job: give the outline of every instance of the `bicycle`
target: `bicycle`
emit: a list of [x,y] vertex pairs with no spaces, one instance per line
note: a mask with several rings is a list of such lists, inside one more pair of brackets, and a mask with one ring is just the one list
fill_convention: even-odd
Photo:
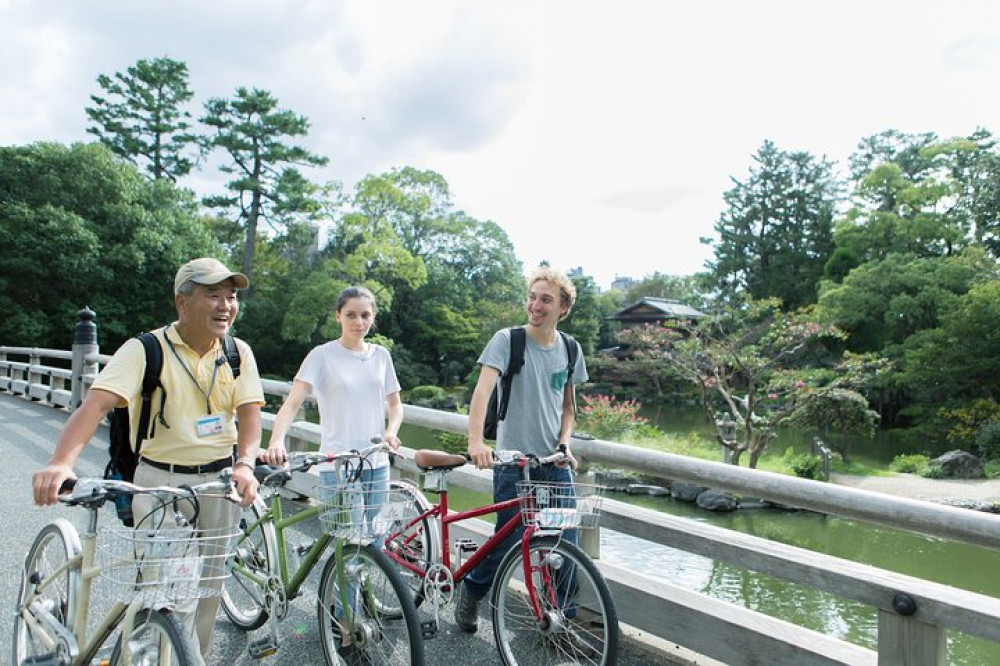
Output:
[[[175,610],[198,598],[215,593],[210,582],[225,576],[228,544],[234,531],[197,529],[200,498],[216,491],[235,502],[227,470],[218,480],[193,487],[140,487],[124,481],[91,478],[70,480],[64,483],[59,499],[64,505],[84,507],[89,513],[86,530],[82,535],[66,518],[58,518],[41,529],[26,555],[16,607],[13,640],[13,665],[22,666],[79,666],[92,664],[118,626],[122,629],[108,660],[100,659],[101,664],[148,664],[182,666],[195,663],[198,648],[183,629]],[[139,521],[139,527],[98,528],[98,513],[105,503],[124,496],[153,495],[155,508]],[[105,595],[91,595],[98,580],[106,583],[113,604],[94,629],[90,628],[92,603]]]
[[[400,527],[386,535],[385,552],[411,581],[417,606],[428,599],[434,615],[428,634],[437,630],[439,611],[453,600],[456,587],[492,550],[496,549],[523,524],[524,530],[519,542],[506,553],[497,570],[491,593],[492,622],[496,644],[503,662],[509,666],[532,664],[616,664],[619,633],[617,613],[607,582],[589,556],[564,536],[564,531],[598,526],[602,488],[583,484],[532,481],[530,471],[541,466],[558,464],[567,458],[563,450],[543,459],[511,450],[493,453],[498,465],[516,465],[522,469],[522,482],[517,483],[518,497],[466,511],[449,512],[447,473],[468,462],[468,456],[421,449],[415,453],[414,461],[424,474],[424,489],[440,495],[438,503],[432,503],[410,482],[395,482],[391,491],[406,499],[406,516],[399,520]],[[515,507],[518,513],[480,546],[465,540],[450,541],[450,525]]]
[[[329,546],[334,547],[321,572],[317,606],[321,644],[327,664],[354,663],[423,665],[423,639],[418,627],[417,610],[403,579],[372,540],[381,528],[386,505],[356,487],[362,470],[371,454],[389,449],[383,442],[363,450],[339,454],[313,453],[292,453],[287,467],[277,468],[259,464],[255,473],[261,483],[262,493],[270,496],[268,505],[261,498],[245,509],[240,524],[240,534],[230,566],[232,576],[226,581],[221,602],[224,612],[236,626],[246,631],[259,628],[270,620],[269,635],[252,644],[249,652],[256,657],[275,653],[281,644],[278,624],[287,614],[289,601],[300,595],[304,582]],[[327,499],[286,517],[278,489],[291,478],[291,471],[306,471],[318,463],[335,463],[343,483],[327,490]],[[309,519],[319,519],[325,530],[312,544],[299,547],[300,560],[297,566],[291,563],[284,531]]]

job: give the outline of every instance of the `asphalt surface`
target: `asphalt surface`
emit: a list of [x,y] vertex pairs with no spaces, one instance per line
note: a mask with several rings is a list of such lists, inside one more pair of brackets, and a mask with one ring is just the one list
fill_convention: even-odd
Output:
[[[0,566],[0,603],[11,609],[20,580],[23,558],[38,531],[47,523],[61,516],[81,527],[86,511],[64,507],[35,507],[31,499],[31,472],[46,464],[68,416],[67,412],[7,394],[0,394],[0,447],[3,453],[0,469],[0,532],[3,544]],[[323,662],[318,636],[315,596],[320,570],[318,566],[305,585],[304,594],[291,602],[289,614],[282,624],[282,646],[277,654],[263,659],[252,658],[246,650],[250,643],[267,635],[265,628],[247,634],[234,627],[220,611],[213,648],[208,664],[253,665],[259,664],[309,666]],[[493,641],[487,606],[484,602],[478,632],[473,635],[460,632],[452,621],[452,606],[443,608],[438,636],[425,642],[426,664],[491,666],[501,664]],[[83,452],[76,468],[79,476],[100,476],[107,461],[106,428],[102,428]],[[663,653],[655,653],[630,641],[623,640],[618,662],[621,666],[678,663]],[[12,615],[8,609],[0,623],[0,664],[10,663]],[[118,522],[110,508],[102,514],[102,524],[115,526]],[[309,541],[309,534],[293,534],[291,540]]]

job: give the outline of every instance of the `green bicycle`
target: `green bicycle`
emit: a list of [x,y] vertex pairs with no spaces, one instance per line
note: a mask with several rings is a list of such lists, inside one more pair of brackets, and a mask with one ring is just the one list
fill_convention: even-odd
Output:
[[[372,497],[358,482],[370,455],[388,448],[382,443],[363,450],[340,454],[292,453],[286,468],[258,465],[256,473],[267,501],[260,499],[244,510],[234,556],[230,560],[231,576],[226,580],[221,599],[223,610],[235,625],[245,630],[258,629],[270,620],[270,634],[250,646],[251,655],[259,657],[275,653],[281,644],[278,623],[287,615],[289,601],[299,596],[306,579],[329,547],[333,551],[323,567],[318,594],[317,609],[321,643],[327,665],[356,663],[419,666],[423,664],[423,640],[413,599],[399,574],[374,542],[377,533],[384,532],[383,517],[392,514],[382,497]],[[278,489],[291,478],[291,471],[306,471],[320,463],[335,463],[341,484],[323,490],[326,500],[286,517]],[[297,565],[292,560],[284,531],[307,520],[319,519],[325,530],[314,543],[297,549],[301,557]]]

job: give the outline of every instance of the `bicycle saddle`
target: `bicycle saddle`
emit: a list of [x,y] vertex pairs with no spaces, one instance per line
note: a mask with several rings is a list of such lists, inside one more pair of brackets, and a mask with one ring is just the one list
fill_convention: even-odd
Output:
[[443,469],[448,470],[457,468],[463,466],[469,461],[465,454],[452,454],[440,451],[432,450],[418,450],[414,456],[414,462],[422,471],[426,471]]

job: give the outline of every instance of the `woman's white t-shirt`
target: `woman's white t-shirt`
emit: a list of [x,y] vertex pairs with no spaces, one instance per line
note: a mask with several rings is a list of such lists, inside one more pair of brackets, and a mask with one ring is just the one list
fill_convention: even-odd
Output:
[[[401,390],[390,354],[386,348],[376,344],[368,344],[365,351],[357,352],[349,350],[334,340],[314,348],[305,358],[295,378],[310,384],[318,404],[321,432],[321,452],[338,453],[370,447],[372,437],[384,433],[386,413],[386,397]],[[368,460],[375,468],[388,466],[388,454],[381,453]]]

